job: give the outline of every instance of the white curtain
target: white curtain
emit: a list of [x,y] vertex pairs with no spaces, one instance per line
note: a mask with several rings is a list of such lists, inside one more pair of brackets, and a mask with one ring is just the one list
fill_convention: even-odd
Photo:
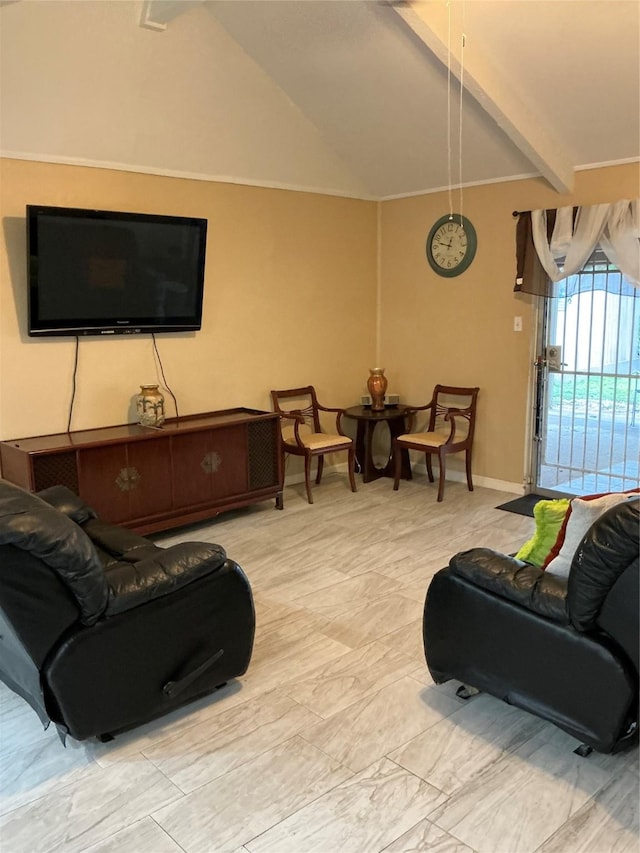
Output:
[[547,210],[535,210],[531,212],[532,232],[533,240],[540,262],[551,281],[555,282],[573,275],[581,270],[599,244],[608,259],[619,269],[627,280],[636,287],[640,287],[640,206],[638,200],[623,200],[614,203],[579,207],[575,219],[573,207],[559,208],[556,213],[556,219],[551,239],[547,238]]

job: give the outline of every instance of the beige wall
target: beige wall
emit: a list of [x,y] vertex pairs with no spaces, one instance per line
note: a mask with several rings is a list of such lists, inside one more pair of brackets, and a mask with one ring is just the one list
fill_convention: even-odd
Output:
[[[487,478],[520,485],[528,453],[527,428],[529,373],[534,352],[532,342],[535,321],[534,298],[512,293],[515,275],[515,222],[512,211],[578,204],[591,204],[638,197],[640,171],[638,164],[578,172],[573,196],[559,196],[541,180],[521,180],[464,189],[463,212],[476,227],[478,242],[477,256],[468,271],[453,280],[439,277],[430,269],[425,256],[425,241],[432,224],[449,210],[446,192],[386,202],[382,206],[381,243],[381,354],[391,386],[407,402],[426,403],[435,384],[477,385],[481,388],[474,465],[478,481]],[[514,315],[523,317],[523,333],[513,332]],[[452,456],[451,469],[463,470],[460,461]],[[454,193],[454,210],[459,211],[459,193]]]
[[[577,173],[575,195],[561,198],[541,180],[524,180],[465,189],[464,212],[476,226],[479,250],[470,269],[458,278],[444,280],[431,271],[425,257],[425,240],[432,223],[448,210],[447,194],[434,194],[380,203],[289,191],[7,159],[0,161],[0,199],[3,233],[0,256],[0,439],[65,431],[71,395],[74,348],[73,339],[30,339],[26,334],[25,204],[30,203],[141,211],[207,217],[209,225],[203,330],[197,334],[157,336],[168,383],[177,396],[181,414],[237,406],[270,409],[269,389],[313,382],[328,404],[350,405],[364,392],[369,367],[381,360],[389,379],[389,389],[409,402],[426,403],[435,382],[481,386],[474,470],[478,483],[519,486],[526,468],[529,371],[533,354],[534,299],[512,293],[515,268],[513,211],[575,203],[594,203],[638,196],[638,164]],[[140,384],[159,381],[150,337],[80,340],[78,387],[71,428],[85,428],[134,420],[133,398]],[[513,332],[514,315],[523,316],[523,333]],[[376,341],[376,303],[379,297],[380,340]],[[451,471],[461,472],[459,460],[451,459]]]
[[[26,277],[25,204],[89,207],[205,217],[209,220],[203,328],[199,333],[156,336],[168,383],[178,398],[180,414],[238,406],[270,409],[269,388],[315,383],[321,399],[332,405],[348,405],[364,390],[369,367],[375,359],[377,207],[373,202],[296,192],[7,159],[0,161],[0,199],[3,233],[0,254],[0,439],[66,431],[71,394],[75,342],[72,338],[30,339],[26,333]],[[140,384],[159,381],[150,335],[131,338],[80,338],[78,379],[72,426],[73,430],[136,420],[132,400]],[[168,414],[173,414],[171,401],[167,396]]]

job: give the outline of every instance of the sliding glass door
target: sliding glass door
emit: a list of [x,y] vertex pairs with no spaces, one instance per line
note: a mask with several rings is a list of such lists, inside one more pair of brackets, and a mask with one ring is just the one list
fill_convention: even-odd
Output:
[[541,300],[540,351],[536,363],[536,396],[533,465],[534,479],[533,490],[547,495],[562,494],[577,495],[623,490],[640,486],[640,291],[632,287],[601,253],[596,252],[582,271],[558,284],[559,296]]

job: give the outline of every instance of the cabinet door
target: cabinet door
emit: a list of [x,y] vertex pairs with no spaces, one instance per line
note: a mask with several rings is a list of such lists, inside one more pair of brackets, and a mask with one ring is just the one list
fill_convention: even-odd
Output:
[[116,524],[129,518],[129,500],[127,484],[127,465],[126,444],[81,449],[78,453],[78,471],[79,493],[83,500],[93,508],[102,519]]
[[210,501],[212,493],[211,478],[206,461],[211,449],[211,431],[204,431],[172,436],[173,496],[175,507],[185,507]]
[[246,493],[248,489],[248,466],[247,425],[245,423],[212,430],[212,438],[210,456],[212,495],[214,499]]
[[172,438],[173,491],[175,507],[191,506],[245,493],[248,489],[247,435],[245,424],[235,424],[217,429],[183,434]]
[[127,462],[133,481],[128,491],[130,504],[130,518],[143,518],[170,510],[172,505],[171,478],[170,441],[168,437],[129,443],[127,447]]
[[94,508],[100,517],[113,523],[118,523],[149,516],[169,510],[171,506],[171,470],[168,437],[149,440],[83,449],[78,453],[79,492],[83,499]]

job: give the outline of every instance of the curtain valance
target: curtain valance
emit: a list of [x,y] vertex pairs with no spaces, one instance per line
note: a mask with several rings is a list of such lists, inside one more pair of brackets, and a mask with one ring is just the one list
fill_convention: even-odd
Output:
[[553,284],[578,273],[599,246],[609,261],[619,269],[627,282],[640,289],[640,204],[637,199],[582,207],[565,207],[554,210],[536,210],[519,214],[516,234],[517,276],[514,290],[552,297],[555,291]]

